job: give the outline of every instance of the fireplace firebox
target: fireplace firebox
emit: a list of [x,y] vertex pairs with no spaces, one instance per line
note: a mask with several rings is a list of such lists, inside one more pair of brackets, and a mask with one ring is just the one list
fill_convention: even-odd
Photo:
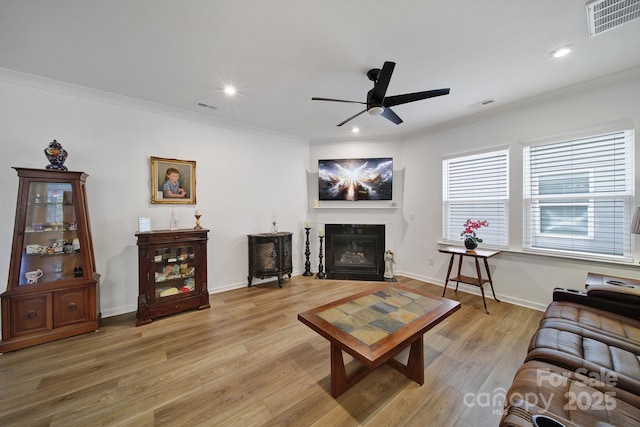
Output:
[[340,279],[374,281],[384,281],[384,267],[385,237],[385,225],[351,224],[325,224],[326,277],[330,279]]

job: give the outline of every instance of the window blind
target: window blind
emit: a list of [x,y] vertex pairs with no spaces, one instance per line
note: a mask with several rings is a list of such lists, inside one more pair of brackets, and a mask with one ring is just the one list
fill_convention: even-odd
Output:
[[588,258],[632,260],[630,228],[634,202],[634,130],[627,130],[571,140],[532,146],[525,146],[523,155],[524,185],[524,224],[523,249],[540,252],[568,253]]
[[443,232],[442,236],[444,241],[460,243],[463,226],[467,219],[488,221],[489,226],[476,230],[477,236],[483,239],[483,244],[507,249],[509,242],[508,234],[509,166],[509,151],[506,149],[443,160]]

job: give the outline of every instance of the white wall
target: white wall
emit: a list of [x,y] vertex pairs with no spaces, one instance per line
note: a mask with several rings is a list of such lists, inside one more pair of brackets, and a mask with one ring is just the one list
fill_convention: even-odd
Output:
[[104,317],[136,310],[138,290],[137,248],[136,243],[137,217],[150,216],[153,229],[168,229],[172,208],[178,219],[180,228],[191,228],[195,225],[194,205],[150,205],[150,156],[196,160],[197,208],[203,212],[202,226],[211,230],[208,248],[208,284],[210,293],[247,285],[247,234],[269,231],[273,213],[277,214],[279,230],[294,232],[294,275],[304,270],[302,229],[307,213],[307,186],[304,178],[308,161],[308,143],[268,134],[209,124],[206,119],[188,120],[160,107],[20,75],[0,70],[0,138],[3,154],[0,158],[0,179],[3,183],[3,208],[0,212],[0,270],[7,277],[11,248],[18,180],[12,166],[44,168],[48,163],[42,150],[55,138],[69,153],[65,166],[90,174],[86,184],[97,269],[101,276],[101,310]]
[[[138,216],[150,216],[154,229],[169,228],[170,205],[150,205],[150,156],[197,160],[197,208],[203,212],[202,224],[211,230],[209,246],[209,287],[212,292],[246,286],[247,263],[246,234],[268,231],[273,213],[277,213],[279,229],[294,232],[294,275],[304,270],[304,220],[312,221],[312,271],[317,271],[317,225],[332,222],[388,223],[387,246],[396,253],[396,272],[442,284],[449,258],[437,252],[441,231],[441,160],[445,156],[496,147],[511,146],[511,199],[510,232],[513,252],[504,252],[490,261],[497,292],[504,300],[541,308],[549,302],[554,286],[581,287],[587,271],[640,278],[639,266],[607,264],[521,254],[521,143],[526,140],[568,135],[623,121],[637,129],[640,121],[640,69],[472,116],[440,130],[404,141],[370,141],[312,144],[278,135],[200,119],[161,107],[0,70],[0,141],[4,155],[0,159],[0,178],[4,184],[4,207],[0,213],[0,272],[6,274],[9,264],[18,180],[12,166],[44,168],[47,163],[43,150],[54,137],[70,152],[66,166],[89,173],[87,188],[98,272],[102,275],[101,308],[104,317],[135,310],[138,290],[136,233]],[[318,158],[381,157],[394,157],[394,197],[395,209],[360,209],[345,211],[313,208],[313,199],[317,199],[317,162]],[[193,227],[194,206],[175,206],[181,227]]]
[[[592,130],[596,131],[614,124],[636,129],[636,147],[640,138],[640,68],[628,72],[580,85],[474,116],[438,132],[412,138],[402,144],[401,160],[406,171],[403,210],[406,219],[409,212],[415,213],[416,220],[408,220],[409,228],[403,239],[402,270],[410,275],[437,283],[444,283],[449,257],[436,251],[441,238],[442,210],[441,206],[442,182],[441,162],[444,157],[501,147],[510,147],[510,239],[512,252],[504,252],[490,261],[497,293],[507,301],[542,308],[551,301],[552,290],[555,286],[582,288],[587,271],[640,279],[640,269],[637,264],[621,265],[522,254],[522,143],[531,140],[569,136]],[[636,188],[639,189],[640,169],[639,150],[636,149]]]

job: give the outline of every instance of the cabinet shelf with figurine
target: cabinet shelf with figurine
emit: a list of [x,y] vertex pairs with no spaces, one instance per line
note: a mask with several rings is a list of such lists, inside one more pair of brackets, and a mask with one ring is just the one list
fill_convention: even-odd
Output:
[[193,309],[205,309],[210,307],[207,285],[207,252],[208,230],[184,229],[180,230],[162,230],[136,233],[139,258],[139,290],[137,316],[137,326],[147,324],[157,318]]
[[0,296],[2,305],[2,340],[0,344],[0,352],[5,352],[97,330],[100,323],[99,298],[99,276],[96,272],[85,188],[87,173],[58,170],[15,168],[19,181],[17,205],[7,290]]

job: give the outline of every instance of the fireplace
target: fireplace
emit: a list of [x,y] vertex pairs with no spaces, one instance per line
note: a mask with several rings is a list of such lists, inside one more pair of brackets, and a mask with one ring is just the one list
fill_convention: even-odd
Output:
[[384,281],[384,268],[385,236],[385,225],[337,224],[325,224],[326,277],[330,279],[338,279]]

